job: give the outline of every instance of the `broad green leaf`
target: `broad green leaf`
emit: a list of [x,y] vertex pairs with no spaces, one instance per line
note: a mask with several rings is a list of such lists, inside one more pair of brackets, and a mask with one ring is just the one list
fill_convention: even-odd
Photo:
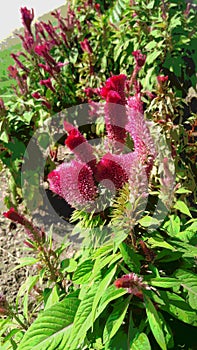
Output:
[[62,301],[54,305],[45,311],[40,314],[36,320],[30,327],[26,333],[19,346],[17,350],[45,350],[52,349],[65,350],[67,347],[67,341],[71,331],[73,321],[79,305],[79,300],[73,295],[69,295]]
[[93,326],[92,317],[92,311],[93,303],[98,287],[98,282],[91,286],[90,288],[87,292],[84,298],[80,303],[79,307],[76,313],[74,320],[72,332],[69,338],[68,345],[67,343],[67,348],[70,350],[76,350],[78,345],[82,343],[86,336],[88,330]]
[[117,332],[121,326],[125,317],[130,301],[131,297],[130,295],[125,301],[120,304],[120,302],[118,302],[115,306],[113,310],[109,316],[105,325],[104,331],[103,334],[103,340],[104,344],[114,337],[113,336],[117,333]]
[[152,225],[159,225],[159,221],[157,219],[153,218],[152,217],[147,215],[148,216],[145,216],[139,220],[138,221],[139,224],[144,227],[148,227]]
[[180,194],[184,194],[191,193],[193,192],[189,190],[182,187],[182,188],[177,189],[175,192],[175,193]]
[[52,290],[48,298],[45,306],[45,310],[49,308],[55,304],[59,301],[59,298],[58,287],[55,285]]
[[100,301],[98,309],[96,313],[96,317],[98,317],[103,311],[111,301],[121,297],[122,296],[126,294],[127,294],[127,290],[126,290],[122,288],[118,289],[113,285],[112,285],[107,288]]
[[175,247],[174,247],[163,239],[163,238],[158,236],[156,237],[151,237],[148,239],[148,243],[154,248],[155,247],[159,247],[168,249],[172,251],[175,251],[176,250]]
[[131,345],[130,350],[151,350],[151,346],[148,338],[146,334],[144,333],[138,333]]
[[124,242],[122,243],[121,243],[119,248],[125,263],[131,270],[132,271],[138,273],[141,266],[140,261],[141,259],[142,261],[142,257],[138,254],[131,248],[126,244]]
[[36,284],[38,282],[39,278],[39,276],[37,275],[35,276],[29,276],[26,280],[21,286],[18,292],[16,300],[16,304],[17,306],[19,302],[19,298],[25,294],[26,292],[29,293]]
[[153,286],[163,288],[171,288],[175,287],[180,286],[181,283],[178,279],[174,278],[170,278],[164,277],[162,278],[157,278],[151,279],[148,283]]
[[96,294],[95,295],[92,307],[92,320],[93,322],[95,317],[96,311],[96,309],[103,294],[109,285],[116,271],[117,267],[116,264],[115,266],[110,268],[109,271],[102,280],[99,284],[97,290]]
[[160,50],[158,51],[156,50],[154,51],[147,56],[147,60],[146,61],[148,65],[151,65],[157,58],[158,57],[162,54],[162,51]]
[[174,293],[168,292],[166,292],[166,297],[167,295],[168,300],[166,300],[165,304],[160,306],[161,309],[169,313],[181,321],[194,326],[197,326],[197,312],[193,310],[185,300],[178,295]]
[[188,207],[187,206],[183,201],[179,200],[175,203],[174,208],[178,210],[182,213],[186,215],[187,215],[192,218],[192,216],[190,212]]
[[78,284],[82,284],[87,283],[92,273],[92,271],[94,263],[93,264],[92,260],[86,260],[79,265],[74,273],[73,278],[73,283]]
[[152,302],[148,296],[144,295],[144,298],[146,307],[146,311],[150,327],[153,334],[157,342],[161,348],[163,350],[167,350],[165,339],[162,328],[161,322],[158,314]]
[[196,275],[190,272],[183,270],[178,270],[176,274],[176,277],[180,279],[181,286],[188,292],[188,300],[189,304],[193,309],[197,310],[197,279]]

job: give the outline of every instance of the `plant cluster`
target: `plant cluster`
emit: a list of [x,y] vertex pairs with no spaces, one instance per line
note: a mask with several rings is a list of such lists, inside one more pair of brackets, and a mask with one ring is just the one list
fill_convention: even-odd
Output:
[[[195,65],[195,45],[197,36],[194,8],[181,1],[147,0],[132,1],[128,0],[101,1],[77,0],[68,6],[65,19],[58,10],[53,12],[54,22],[37,22],[33,25],[34,11],[21,7],[24,35],[20,35],[22,46],[21,52],[11,54],[15,64],[8,67],[9,74],[16,82],[12,99],[8,102],[0,101],[0,125],[1,159],[10,174],[10,195],[6,200],[9,209],[3,216],[24,228],[24,246],[32,253],[32,257],[19,259],[18,269],[30,265],[36,268],[20,288],[15,305],[11,305],[4,295],[0,295],[0,310],[1,318],[0,345],[2,349],[35,350],[63,350],[90,349],[94,350],[177,349],[181,347],[188,350],[196,348],[195,335],[197,323],[197,281],[196,277],[197,237],[195,175],[194,171],[196,155],[195,131],[196,119],[193,96],[190,104],[186,104],[188,89],[196,84]],[[53,226],[48,234],[20,212],[19,203],[26,205],[21,183],[21,169],[26,148],[33,135],[50,117],[66,108],[87,103],[87,125],[81,125],[76,118],[76,110],[64,119],[65,137],[52,143],[53,135],[41,134],[38,142],[48,154],[45,169],[45,178],[49,184],[50,191],[73,207],[73,212],[69,220],[75,224],[72,234],[60,244],[53,239]],[[29,170],[28,192],[32,202],[39,183],[40,164],[38,158]],[[63,142],[71,154],[64,163],[58,157],[58,150]],[[71,239],[77,235],[81,244],[73,248]]]

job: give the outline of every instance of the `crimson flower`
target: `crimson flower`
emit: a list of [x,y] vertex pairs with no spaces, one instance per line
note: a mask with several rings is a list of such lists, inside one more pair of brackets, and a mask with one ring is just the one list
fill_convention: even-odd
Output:
[[74,207],[83,206],[91,203],[95,198],[97,193],[93,177],[93,173],[91,169],[87,164],[74,160],[69,163],[64,163],[59,166],[48,175],[48,180],[50,185],[50,189],[66,200],[70,205]]
[[159,84],[162,84],[168,81],[168,76],[157,76],[157,80]]
[[23,24],[29,33],[31,34],[31,24],[34,18],[34,11],[33,9],[29,10],[25,7],[20,9],[22,17],[22,20]]
[[93,149],[92,147],[87,141],[84,136],[80,133],[78,129],[74,128],[71,124],[67,123],[64,123],[65,130],[69,133],[69,135],[66,140],[65,143],[69,149],[75,153],[79,160],[88,164],[93,170],[96,163],[96,159],[93,153]]
[[91,47],[87,38],[85,38],[84,41],[80,42],[81,49],[85,52],[89,53],[87,54],[92,54],[92,52],[93,52]]
[[114,283],[114,285],[118,288],[123,288],[127,289],[128,293],[135,295],[141,298],[142,296],[142,290],[145,289],[149,290],[151,289],[147,284],[143,283],[143,281],[142,277],[137,276],[135,273],[130,273],[126,275],[124,275],[120,278],[117,279]]
[[127,174],[124,169],[116,160],[112,155],[108,153],[101,159],[97,165],[97,167],[95,173],[95,177],[98,182],[100,182],[104,180],[110,180],[113,184],[117,190],[123,187],[124,183],[128,181],[128,177]]
[[146,55],[142,54],[140,50],[135,50],[137,51],[133,51],[132,54],[134,57],[137,65],[140,69],[145,63],[146,59]]
[[55,92],[55,90],[53,86],[52,85],[51,79],[49,77],[48,79],[42,80],[40,81],[40,85],[44,85],[45,86],[52,91]]

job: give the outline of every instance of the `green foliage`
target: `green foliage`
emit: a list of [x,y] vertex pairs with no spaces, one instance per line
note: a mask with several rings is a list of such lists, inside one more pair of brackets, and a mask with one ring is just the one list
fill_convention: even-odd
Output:
[[[185,1],[177,0],[165,3],[159,0],[142,0],[136,1],[118,0],[114,1],[98,1],[100,9],[83,1],[72,1],[78,25],[67,31],[68,45],[62,40],[51,48],[50,55],[56,62],[69,63],[51,78],[55,92],[40,84],[40,80],[51,76],[37,65],[45,61],[29,51],[22,62],[29,71],[26,91],[23,95],[19,88],[0,111],[0,133],[1,161],[9,172],[9,184],[11,196],[6,198],[8,206],[16,206],[22,199],[20,172],[26,147],[33,134],[49,117],[65,108],[89,101],[83,92],[85,88],[100,88],[110,75],[122,73],[132,76],[134,63],[131,51],[140,50],[147,55],[146,63],[139,73],[147,121],[154,121],[153,137],[160,151],[156,164],[150,176],[148,203],[143,207],[145,200],[139,193],[130,204],[130,189],[127,184],[121,189],[109,209],[98,215],[94,212],[88,213],[83,210],[74,210],[71,222],[77,222],[71,235],[79,234],[83,242],[77,252],[73,249],[72,256],[68,253],[69,243],[56,244],[51,236],[36,244],[29,236],[27,242],[36,256],[19,259],[19,264],[15,269],[34,265],[35,269],[20,288],[15,305],[11,306],[0,300],[0,312],[7,317],[0,322],[0,349],[38,350],[51,349],[131,350],[170,349],[184,348],[190,350],[197,344],[192,338],[197,326],[197,281],[196,277],[197,235],[195,176],[195,140],[191,142],[195,129],[196,117],[191,105],[186,107],[185,98],[190,87],[196,84],[195,72],[197,32],[194,9],[187,14]],[[171,150],[174,158],[176,179],[173,189],[165,192],[165,187],[159,179],[164,170],[160,161],[171,156]],[[82,132],[92,138],[106,134],[102,117],[94,126],[94,132],[82,128]],[[38,188],[38,172],[30,171],[27,191],[29,196]],[[47,133],[42,133],[38,141],[45,152],[51,141]],[[32,92],[39,92],[51,105],[50,109],[39,100],[32,98]],[[156,81],[159,74],[169,76],[168,82],[161,87]],[[86,37],[93,52],[83,51],[80,44]],[[48,159],[46,168],[55,169],[54,159]],[[158,214],[167,208],[166,217],[162,223]],[[162,149],[162,140],[167,140],[169,150]],[[147,91],[156,95],[152,102],[146,95]],[[162,202],[163,203],[154,217],[155,207]],[[172,208],[167,206],[170,195],[173,203]],[[54,145],[56,151],[60,145],[61,141]],[[132,140],[128,140],[128,145],[132,148]],[[24,73],[19,69],[20,78]],[[93,100],[97,101],[98,97],[94,95]]]

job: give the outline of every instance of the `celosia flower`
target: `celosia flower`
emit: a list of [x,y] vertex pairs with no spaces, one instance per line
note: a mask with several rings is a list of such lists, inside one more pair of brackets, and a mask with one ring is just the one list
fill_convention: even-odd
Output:
[[33,9],[29,10],[25,7],[20,9],[22,17],[22,20],[23,24],[30,34],[32,34],[31,31],[31,24],[34,18],[34,11]]
[[126,80],[126,76],[122,74],[117,76],[113,76],[106,81],[105,86],[101,90],[101,96],[106,100],[105,113],[105,119],[106,127],[109,139],[116,141],[120,143],[125,143],[126,132],[124,128],[127,122],[127,118],[126,113],[124,106],[126,103],[125,86]]
[[51,79],[49,77],[48,79],[42,80],[40,81],[40,85],[44,85],[45,86],[52,91],[55,92],[55,90],[53,86],[52,85]]
[[92,54],[92,52],[93,52],[91,47],[87,38],[85,38],[81,43],[80,41],[80,45],[83,51],[89,53],[87,54]]
[[29,71],[29,69],[25,67],[25,65],[18,59],[18,55],[21,55],[19,54],[21,53],[17,54],[12,53],[10,56],[12,57],[20,69],[21,68],[23,70],[28,73]]
[[87,164],[94,170],[94,168],[96,164],[96,158],[93,152],[93,148],[92,147],[87,141],[84,136],[80,133],[78,129],[77,129],[67,122],[65,122],[64,125],[65,130],[69,133],[69,134],[65,142],[66,146],[70,148],[69,149],[75,153],[78,158],[78,159]]
[[18,75],[18,71],[16,67],[15,66],[11,66],[11,64],[8,68],[9,74],[9,76],[15,79],[16,79],[16,78]]
[[137,51],[133,51],[132,54],[134,57],[137,65],[140,69],[145,63],[146,59],[146,55],[142,54],[140,50],[135,50]]
[[128,99],[128,123],[126,129],[131,135],[133,139],[134,143],[134,147],[137,154],[142,163],[147,165],[147,174],[149,173],[152,167],[153,163],[153,159],[155,158],[156,154],[155,146],[146,122],[142,113],[143,111],[142,103],[140,99],[140,94],[136,94],[136,95]]
[[[106,101],[111,102],[110,99],[110,95],[108,98],[108,94],[112,92],[110,91],[114,91],[119,95],[115,95],[118,97],[118,103],[124,105],[126,102],[125,89],[126,77],[124,74],[120,74],[120,75],[110,77],[106,82],[104,87],[101,90],[101,95]],[[119,98],[120,95],[120,100]]]
[[97,3],[95,5],[95,10],[96,10],[99,15],[100,13],[100,5],[101,4]]
[[162,84],[168,81],[168,76],[157,76],[157,80],[159,84]]
[[49,53],[49,51],[48,44],[46,43],[43,45],[37,45],[35,48],[35,53],[40,56],[45,58],[48,63],[54,65],[54,66],[56,65],[56,61],[53,58]]
[[69,163],[64,163],[59,166],[48,175],[48,180],[50,185],[50,189],[66,200],[70,205],[74,207],[78,207],[85,206],[93,202],[95,198],[97,193],[93,177],[92,171],[90,167],[84,163],[74,160]]
[[[95,173],[95,178],[97,182],[100,182],[106,180],[110,180],[113,184],[117,190],[123,187],[123,186],[128,180],[128,176],[126,172],[122,166],[117,162],[117,158],[111,154],[107,153],[109,154],[104,155],[97,165]],[[109,188],[110,187],[110,183],[108,183]]]
[[42,98],[42,97],[39,92],[34,92],[33,94],[32,92],[32,97],[36,99],[38,99]]
[[41,240],[43,240],[43,233],[36,228],[31,222],[22,215],[17,212],[14,208],[10,208],[8,211],[3,213],[3,216],[7,218],[16,223],[20,224],[25,227],[27,233],[29,237],[32,241],[36,240],[38,242]]
[[4,102],[2,98],[0,98],[0,116],[5,116],[7,113],[6,108]]
[[149,290],[152,288],[147,285],[147,284],[143,282],[143,278],[142,277],[138,277],[135,273],[130,273],[126,275],[124,275],[120,278],[117,279],[114,283],[114,284],[116,287],[117,288],[123,288],[127,289],[128,293],[135,295],[139,297],[142,296],[142,290],[144,289]]
[[94,94],[95,95],[100,95],[100,89],[98,88],[92,88],[88,87],[87,89],[86,87],[84,91],[85,93],[88,98],[92,98]]

